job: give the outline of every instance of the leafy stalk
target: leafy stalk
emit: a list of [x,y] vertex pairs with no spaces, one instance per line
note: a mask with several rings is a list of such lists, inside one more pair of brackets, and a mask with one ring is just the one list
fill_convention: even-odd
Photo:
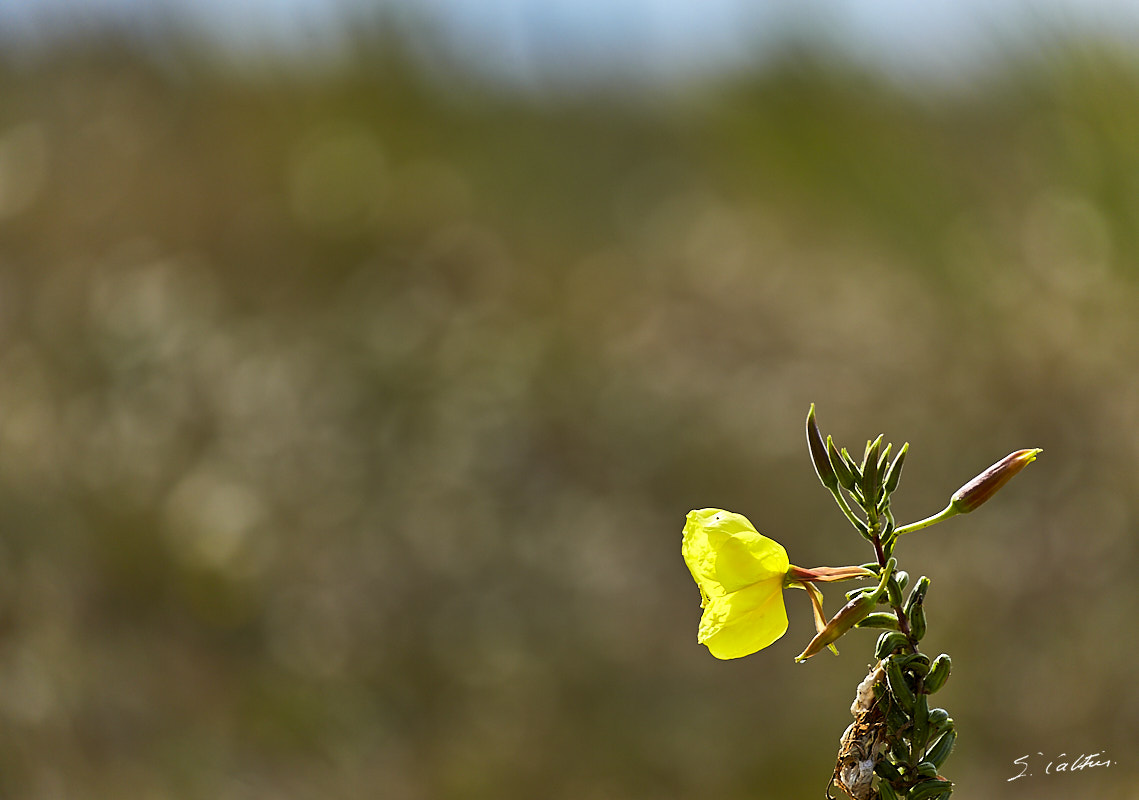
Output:
[[[818,429],[813,404],[807,418],[807,438],[817,474],[849,522],[873,547],[874,561],[880,581],[877,588],[866,588],[849,593],[850,600],[836,618],[848,624],[828,626],[827,636],[821,632],[797,661],[817,652],[853,627],[885,628],[874,648],[878,663],[860,686],[853,710],[855,722],[844,735],[832,781],[855,800],[947,798],[954,786],[939,773],[958,736],[946,710],[929,707],[929,697],[943,687],[951,669],[950,656],[942,654],[932,661],[919,647],[928,630],[924,601],[931,581],[922,575],[903,602],[902,592],[908,580],[907,573],[897,571],[893,550],[899,538],[979,507],[1039,454],[1040,449],[1017,450],[955,491],[943,512],[897,527],[890,505],[890,495],[897,489],[909,445],[905,443],[891,462],[891,446],[881,435],[867,443],[860,465]],[[873,611],[876,604],[886,605],[888,612]]]

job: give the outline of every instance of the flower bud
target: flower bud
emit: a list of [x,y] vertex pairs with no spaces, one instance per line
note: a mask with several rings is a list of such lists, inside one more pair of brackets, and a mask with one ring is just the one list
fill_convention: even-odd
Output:
[[795,662],[801,662],[820,652],[827,646],[834,642],[853,627],[873,610],[877,603],[876,599],[871,595],[863,595],[848,602],[826,625],[811,641],[803,652],[795,658]]
[[952,495],[950,505],[957,513],[970,513],[994,495],[999,489],[1028,464],[1035,460],[1041,448],[1019,450],[1010,454],[990,467],[963,486]]

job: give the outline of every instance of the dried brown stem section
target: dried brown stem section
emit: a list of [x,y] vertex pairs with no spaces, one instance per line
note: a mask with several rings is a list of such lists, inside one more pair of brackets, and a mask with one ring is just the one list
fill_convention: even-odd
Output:
[[[847,728],[840,740],[840,746],[831,785],[837,785],[853,800],[871,800],[874,769],[886,749],[885,716],[874,695],[873,685],[886,681],[882,664],[878,662],[870,670],[858,687],[855,700],[850,709],[855,721]],[[832,796],[828,787],[827,798]]]

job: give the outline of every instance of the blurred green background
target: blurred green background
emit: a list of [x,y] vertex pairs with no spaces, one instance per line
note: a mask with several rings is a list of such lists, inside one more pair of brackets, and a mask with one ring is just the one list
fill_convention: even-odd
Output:
[[[0,64],[0,796],[15,798],[297,798],[633,800],[821,797],[875,636],[854,631],[835,656],[791,663],[813,632],[806,595],[789,592],[790,632],[768,651],[719,663],[695,642],[700,597],[678,553],[686,511],[714,505],[744,513],[803,566],[861,563],[870,557],[814,478],[801,431],[811,401],[824,429],[853,450],[875,434],[912,446],[894,506],[901,523],[940,510],[954,488],[1013,449],[1042,446],[1044,455],[983,509],[901,542],[902,567],[930,577],[928,650],[953,654],[955,674],[938,698],[956,718],[961,740],[945,771],[969,798],[1136,797],[1139,571],[1139,59],[1096,42],[1040,42],[971,82],[908,86],[817,49],[792,49],[761,67],[685,83],[523,91],[488,84],[441,60],[429,75],[395,38],[361,33],[351,58],[330,67],[237,66],[197,40],[172,36],[158,49],[103,35]],[[1045,761],[1099,752],[1117,764],[1081,774],[1042,776]],[[1031,754],[1034,777],[1008,781]]]

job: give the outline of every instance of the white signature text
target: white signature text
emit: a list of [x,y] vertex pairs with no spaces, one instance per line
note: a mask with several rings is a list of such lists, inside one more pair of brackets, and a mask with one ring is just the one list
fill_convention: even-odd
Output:
[[[1069,757],[1067,753],[1062,753],[1053,760],[1048,760],[1043,767],[1042,774],[1051,774],[1065,772],[1077,772],[1100,767],[1109,767],[1115,762],[1105,757],[1105,751],[1088,754],[1081,754],[1075,757]],[[1035,758],[1028,754],[1013,760],[1013,764],[1020,767],[1020,772],[1007,780],[1011,782],[1024,777],[1031,777],[1036,773],[1029,770],[1034,768],[1031,762],[1036,761],[1037,765],[1045,764],[1044,754],[1038,751]]]

